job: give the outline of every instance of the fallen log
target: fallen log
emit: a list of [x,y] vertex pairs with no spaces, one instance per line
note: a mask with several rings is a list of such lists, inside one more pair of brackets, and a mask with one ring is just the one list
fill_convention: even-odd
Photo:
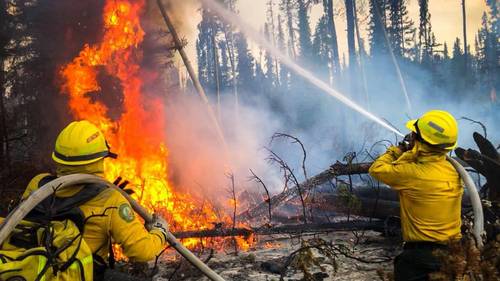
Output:
[[[345,164],[337,161],[337,162],[326,170],[307,180],[299,185],[288,189],[281,193],[270,198],[271,208],[273,209],[279,206],[283,203],[293,198],[298,195],[299,187],[302,192],[307,192],[313,189],[319,185],[323,184],[333,179],[338,176],[346,175],[363,174],[367,173],[372,163]],[[269,203],[265,201],[252,208],[241,213],[237,217],[237,221],[244,221],[258,217],[265,216],[269,208]]]
[[191,238],[229,237],[232,236],[243,236],[247,237],[253,234],[262,235],[285,234],[311,233],[318,232],[341,231],[366,230],[371,230],[380,232],[384,232],[384,222],[380,220],[376,220],[371,222],[365,221],[333,222],[335,223],[304,224],[283,225],[274,227],[246,228],[223,229],[225,228],[194,231],[173,232],[173,235],[180,239]]
[[[398,199],[394,200],[387,200],[379,198],[379,199],[372,197],[357,197],[357,200],[359,200],[360,206],[359,208],[351,208],[350,213],[354,215],[373,218],[384,219],[391,216],[399,216],[400,212],[400,207]],[[339,196],[335,194],[325,194],[318,197],[317,202],[311,203],[308,206],[318,211],[331,212],[346,213],[346,209],[345,204]]]

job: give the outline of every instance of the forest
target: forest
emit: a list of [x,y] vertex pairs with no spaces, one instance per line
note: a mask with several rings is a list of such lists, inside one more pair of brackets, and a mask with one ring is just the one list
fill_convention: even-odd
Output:
[[[102,160],[102,171],[96,173],[113,188],[119,187],[132,207],[118,215],[127,220],[137,214],[147,229],[161,216],[166,225],[164,243],[169,243],[150,264],[128,261],[121,244],[110,238],[108,252],[126,275],[155,280],[202,280],[202,273],[214,280],[245,280],[393,280],[392,261],[404,248],[400,193],[374,176],[372,168],[379,158],[410,145],[403,153],[416,150],[415,142],[431,146],[430,153],[446,151],[439,158],[456,168],[466,191],[456,205],[463,238],[461,244],[450,245],[451,255],[440,255],[444,265],[432,280],[498,280],[499,227],[500,111],[500,20],[497,0],[481,0],[484,9],[478,29],[470,33],[472,0],[446,0],[461,12],[452,16],[461,22],[450,43],[434,30],[450,16],[433,12],[431,0],[258,0],[265,11],[241,10],[252,0],[0,0],[0,217],[23,209],[23,191],[41,173],[53,173],[58,178],[47,184],[56,195],[69,165],[57,161],[57,138],[71,121],[87,120],[102,132],[106,152],[119,157]],[[437,108],[451,113],[459,124],[453,145],[445,149],[423,138],[416,120],[414,133],[407,133],[406,122]],[[428,123],[440,133],[445,130],[432,122]],[[443,174],[436,182],[452,181]],[[7,225],[1,217],[0,232]],[[84,139],[91,143],[96,134]]]

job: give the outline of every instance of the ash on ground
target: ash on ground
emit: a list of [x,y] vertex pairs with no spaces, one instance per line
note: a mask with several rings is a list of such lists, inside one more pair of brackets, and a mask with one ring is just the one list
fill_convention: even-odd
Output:
[[[289,280],[381,280],[380,274],[388,275],[392,271],[392,260],[401,250],[401,241],[397,238],[389,239],[374,231],[343,231],[338,232],[292,235],[276,235],[258,237],[259,241],[249,250],[235,253],[234,249],[211,254],[205,254],[200,257],[203,261],[208,259],[208,266],[218,273],[226,280],[249,280],[254,281]],[[156,281],[177,280],[209,280],[182,258],[172,262],[167,259],[159,262],[158,271],[152,279]]]

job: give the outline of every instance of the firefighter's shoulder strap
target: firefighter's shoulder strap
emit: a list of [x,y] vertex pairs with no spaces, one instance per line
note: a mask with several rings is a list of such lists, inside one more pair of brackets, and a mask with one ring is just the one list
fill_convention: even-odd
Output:
[[[83,233],[85,218],[79,207],[92,199],[102,192],[106,187],[106,185],[100,184],[86,184],[75,194],[69,197],[59,197],[55,195],[50,196],[37,205],[27,217],[28,219],[39,222],[45,222],[55,220],[71,219]],[[51,181],[57,178],[56,176],[48,175],[40,180],[38,184],[39,188]]]

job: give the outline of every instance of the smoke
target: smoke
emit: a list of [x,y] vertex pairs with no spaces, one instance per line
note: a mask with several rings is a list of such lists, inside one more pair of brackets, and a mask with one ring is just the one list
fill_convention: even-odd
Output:
[[[357,152],[357,161],[368,161],[384,150],[384,145],[371,146],[378,141],[385,140],[396,143],[399,137],[388,130],[384,130],[355,111],[346,107],[306,81],[294,77],[291,91],[270,93],[269,88],[254,92],[240,92],[240,96],[253,97],[240,101],[239,114],[236,113],[235,102],[230,92],[222,92],[220,119],[228,143],[230,160],[225,157],[225,152],[216,135],[204,104],[195,94],[170,93],[167,97],[166,112],[167,140],[169,151],[171,179],[176,186],[207,198],[223,200],[229,197],[230,181],[227,176],[230,172],[235,175],[237,191],[263,192],[262,188],[249,180],[249,168],[262,178],[270,189],[275,193],[283,188],[281,170],[266,160],[268,153],[263,147],[270,147],[287,161],[300,179],[304,178],[301,172],[302,153],[297,145],[286,141],[269,143],[272,135],[276,132],[290,133],[302,140],[307,151],[306,167],[310,176],[322,171],[349,152]],[[388,57],[377,60],[372,60],[365,65],[367,78],[369,102],[362,99],[363,94],[353,93],[352,98],[376,115],[388,121],[403,133],[408,132],[403,125],[411,118],[416,118],[430,109],[442,109],[451,112],[457,119],[463,116],[480,121],[488,128],[488,136],[494,144],[500,143],[500,132],[496,131],[500,117],[498,106],[487,101],[488,94],[477,89],[452,93],[431,85],[436,73],[408,63],[401,63],[401,69],[413,106],[412,117],[406,111],[405,100],[394,66]],[[170,6],[178,12],[170,11],[182,29],[178,33],[185,34],[193,31],[196,24],[184,19],[192,19],[197,6],[194,0]],[[471,136],[474,131],[482,132],[481,127],[466,120],[459,120],[459,145],[466,147],[475,147]],[[350,78],[345,76],[334,81],[341,92],[350,88]],[[213,108],[217,108],[214,93],[210,93]],[[362,89],[361,79],[357,79],[358,83],[354,88]],[[445,73],[446,79],[461,79]],[[328,77],[323,73],[314,73],[319,77]],[[185,17],[186,10],[190,15]]]
[[[196,94],[169,94],[166,104],[167,144],[169,152],[171,179],[175,186],[198,195],[203,198],[210,198],[220,202],[229,199],[231,184],[229,176],[234,175],[237,192],[248,190],[260,193],[264,191],[249,179],[250,168],[259,176],[265,178],[270,187],[279,185],[278,171],[270,169],[266,161],[267,151],[262,148],[267,145],[271,135],[282,127],[279,121],[275,119],[272,111],[263,108],[240,106],[237,115],[233,98],[227,95],[222,100],[220,117],[223,125],[229,153],[221,145],[208,114],[206,106]],[[230,155],[226,159],[225,155]]]

